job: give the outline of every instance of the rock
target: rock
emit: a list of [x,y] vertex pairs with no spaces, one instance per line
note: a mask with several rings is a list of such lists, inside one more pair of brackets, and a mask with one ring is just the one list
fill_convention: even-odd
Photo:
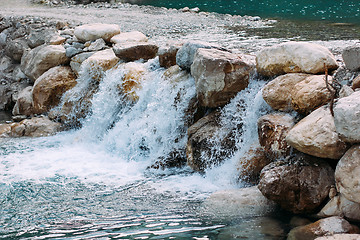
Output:
[[241,60],[240,56],[215,49],[198,49],[194,57],[193,63],[191,66],[191,73],[195,80],[197,94],[200,104],[205,107],[217,107],[226,105],[238,92],[246,88],[249,82],[250,73],[253,68]]
[[176,55],[176,64],[178,65],[182,68],[186,70],[190,70],[190,68],[193,63],[194,58],[196,51],[200,48],[207,48],[205,49],[215,48],[221,50],[225,50],[218,46],[219,45],[211,44],[206,42],[198,41],[190,41],[183,44],[183,45],[178,51]]
[[312,223],[309,219],[297,216],[293,216],[290,220],[290,222],[289,223],[291,228],[293,228],[301,226],[307,225]]
[[336,104],[334,108],[334,121],[337,132],[342,140],[348,142],[352,143],[356,143],[360,142],[360,124],[359,120],[360,108],[360,101],[359,103],[360,96],[360,92],[358,91],[349,96],[339,99]]
[[12,114],[15,115],[24,115],[29,116],[34,113],[32,105],[32,91],[33,87],[31,86],[29,86],[22,90],[19,94],[15,105],[12,111]]
[[60,65],[68,63],[69,61],[65,54],[65,49],[63,46],[55,45],[41,45],[24,54],[21,60],[21,69],[25,75],[29,77],[33,82],[45,72],[51,68]]
[[70,65],[74,73],[78,76],[80,75],[81,65],[84,61],[94,54],[94,52],[86,52],[78,54],[77,55],[71,58]]
[[219,191],[212,194],[204,201],[203,206],[206,210],[204,212],[216,215],[216,217],[225,216],[247,217],[254,216],[264,216],[276,210],[276,204],[273,202],[265,198],[256,186],[252,187],[236,189]]
[[228,129],[221,128],[219,121],[220,112],[215,111],[197,121],[197,122],[188,128],[188,138],[186,154],[187,156],[187,163],[193,170],[198,171],[203,171],[207,168],[210,168],[215,165],[218,164],[231,155],[235,148],[235,141],[232,137],[232,132]]
[[301,73],[290,73],[283,75],[279,76],[273,80],[266,84],[262,90],[262,95],[264,100],[275,110],[288,111],[292,110],[291,103],[291,94],[288,94],[294,89],[294,85],[302,81],[310,75]]
[[11,124],[0,124],[0,138],[10,137],[11,133]]
[[[326,86],[325,79],[325,75],[314,75],[308,77],[304,80],[295,84],[291,92],[291,100],[292,108],[296,111],[302,114],[307,114],[330,101],[331,97],[331,93],[329,91]],[[330,75],[328,78],[329,82],[332,82],[332,78]]]
[[241,181],[244,181],[248,183],[256,184],[258,183],[260,174],[262,169],[271,162],[266,156],[263,148],[259,146],[260,147],[252,147],[244,154],[241,157],[237,163],[237,169],[239,173],[239,178],[237,178]]
[[335,159],[340,159],[347,149],[347,144],[340,139],[336,131],[334,121],[329,109],[325,107],[321,107],[310,114],[304,118],[293,127],[289,132],[286,139],[289,145],[300,151],[316,157]]
[[32,93],[34,113],[43,113],[49,111],[50,109],[58,104],[62,96],[62,94],[76,85],[76,77],[69,66],[58,66],[50,69],[38,78],[35,82]]
[[137,92],[139,89],[141,89],[141,85],[142,83],[145,79],[144,75],[148,72],[147,71],[143,63],[130,62],[123,65],[122,66],[124,70],[124,75],[121,83],[118,87],[120,91],[125,97],[128,101],[135,102],[139,99]]
[[359,166],[360,160],[360,145],[354,145],[347,151],[337,164],[335,173],[336,183],[337,188],[340,193],[344,195],[348,200],[358,203],[360,203],[360,189],[359,180],[360,164]]
[[285,139],[289,131],[294,125],[294,119],[292,116],[285,114],[274,113],[272,114],[264,115],[258,119],[258,129],[259,141],[260,145],[264,147],[265,153],[268,159],[275,160],[279,158],[284,157],[290,154],[291,148],[287,143]]
[[28,45],[27,45],[25,40],[23,39],[16,39],[8,42],[5,48],[5,54],[17,62],[20,62],[23,54],[26,49],[28,49]]
[[99,51],[105,48],[106,48],[106,44],[104,40],[101,38],[99,39],[98,39],[91,43],[90,46],[87,47],[83,50],[86,51]]
[[129,43],[122,44],[118,44],[114,45],[113,49],[116,55],[116,56],[125,61],[133,61],[141,59],[148,60],[154,58],[156,55],[158,50],[158,46],[154,44],[150,43],[138,42],[127,42]]
[[110,40],[111,43],[115,44],[119,44],[129,42],[147,42],[148,40],[148,38],[142,33],[138,31],[134,31],[130,32],[127,32],[121,33],[112,37]]
[[344,49],[342,55],[346,68],[347,68],[352,71],[355,71],[360,70],[360,46],[358,45],[354,45],[356,46],[351,46]]
[[325,65],[329,70],[333,70],[339,68],[334,57],[330,51],[326,48],[316,44],[304,42],[286,42],[270,47],[266,47],[257,53],[256,60],[257,69],[260,74],[266,76],[273,76],[288,73],[307,73],[316,74],[325,72]]
[[74,56],[83,52],[83,49],[76,48],[71,46],[72,47],[67,47],[66,50],[66,55],[69,59],[70,58]]
[[120,28],[118,25],[114,24],[104,24],[96,23],[94,24],[88,24],[76,27],[74,30],[74,33],[77,39],[83,42],[92,41],[101,38],[108,42],[109,42],[112,37],[120,33]]
[[344,84],[340,90],[339,94],[339,98],[342,98],[347,97],[354,93],[354,90],[350,87],[346,85],[345,86]]
[[89,57],[81,64],[80,69],[86,70],[87,71],[91,74],[93,78],[99,81],[103,76],[104,72],[110,69],[116,65],[118,63],[119,59],[120,58],[116,57],[112,49],[106,49],[108,50],[103,50],[95,53]]
[[10,84],[0,84],[0,110],[4,110],[6,111],[11,110],[12,106],[12,93]]
[[58,34],[56,34],[52,36],[48,39],[47,44],[52,45],[60,45],[64,43],[65,43],[66,39],[66,38],[63,37]]
[[25,136],[32,137],[40,137],[53,135],[60,131],[61,131],[61,125],[62,124],[53,122],[47,118],[43,117],[34,117],[36,118],[26,119],[24,120],[19,123],[12,124],[11,127],[11,137],[21,137]]
[[352,86],[353,91],[354,90],[358,88],[360,88],[360,74],[355,78],[353,79]]
[[55,36],[60,36],[56,33],[55,29],[49,28],[45,28],[41,29],[32,29],[27,37],[27,43],[30,48],[35,48],[45,43],[49,43],[51,39]]
[[168,43],[164,46],[160,47],[157,54],[159,57],[159,62],[161,67],[168,68],[176,65],[176,55],[178,51],[182,45],[181,43]]
[[353,202],[347,199],[341,194],[339,194],[339,195],[332,198],[321,210],[321,211],[316,215],[320,217],[341,216],[353,221],[360,221],[360,204],[358,203]]
[[335,234],[331,236],[318,237],[314,240],[360,240],[360,234]]
[[258,186],[263,195],[269,199],[279,204],[282,208],[295,214],[304,213],[311,213],[319,207],[328,196],[330,188],[335,183],[334,178],[334,172],[330,166],[324,161],[313,157],[300,154],[291,157],[291,158],[271,163],[262,170],[260,177],[260,181]]
[[335,216],[337,217],[331,217],[319,220],[317,222],[307,225],[298,227],[291,230],[288,235],[288,240],[311,240],[315,239],[320,236],[324,236],[339,233],[359,233],[359,228],[351,224],[343,218]]

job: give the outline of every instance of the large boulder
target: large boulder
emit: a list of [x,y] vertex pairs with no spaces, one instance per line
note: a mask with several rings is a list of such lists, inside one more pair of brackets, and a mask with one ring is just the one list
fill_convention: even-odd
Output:
[[26,119],[18,123],[12,124],[11,125],[11,137],[21,137],[25,136],[30,137],[41,137],[46,136],[53,135],[62,130],[61,125],[60,123],[53,122],[47,118],[43,117],[34,117],[36,118]]
[[349,96],[339,99],[336,104],[334,108],[334,121],[337,132],[342,140],[352,143],[356,143],[360,142],[360,124],[359,120],[360,110],[360,91],[357,91]]
[[316,237],[331,235],[341,233],[359,233],[359,228],[351,224],[343,218],[335,216],[336,217],[331,217],[319,220],[317,222],[307,225],[298,227],[291,230],[288,235],[288,240],[312,240],[318,238]]
[[13,115],[24,115],[29,116],[34,113],[32,103],[32,91],[33,87],[32,86],[28,86],[19,93],[17,100],[12,112]]
[[106,49],[108,50],[104,50],[97,52],[89,57],[84,61],[82,63],[80,67],[80,69],[87,71],[91,74],[93,78],[99,81],[103,76],[104,72],[112,68],[118,63],[119,59],[114,53],[112,49]]
[[202,171],[215,165],[218,164],[231,155],[234,150],[235,146],[235,141],[232,137],[231,129],[226,129],[221,127],[219,119],[220,115],[220,111],[215,111],[197,121],[196,123],[189,127],[188,132],[188,139],[186,152],[187,158],[187,163],[193,170],[198,171]]
[[360,204],[360,187],[359,183],[360,163],[360,145],[354,145],[347,151],[337,164],[335,173],[336,183],[337,188],[340,193],[344,195],[347,199]]
[[[308,77],[303,81],[296,83],[291,92],[291,100],[292,108],[296,111],[302,114],[307,114],[320,106],[325,104],[330,101],[331,97],[331,93],[329,91],[326,86],[325,79],[325,75],[316,75]],[[329,82],[333,82],[331,76],[328,76]]]
[[256,59],[257,69],[260,74],[266,76],[273,76],[288,73],[309,73],[313,74],[324,73],[326,68],[330,70],[338,69],[338,65],[332,53],[326,48],[316,44],[304,42],[287,42],[270,47],[266,47],[256,54]]
[[354,45],[356,46],[351,46],[344,49],[342,55],[343,59],[345,63],[346,68],[352,71],[355,71],[360,70],[360,45]]
[[294,119],[291,115],[285,114],[274,113],[272,114],[264,115],[258,119],[258,129],[259,141],[260,145],[264,147],[265,153],[268,158],[274,160],[289,155],[291,148],[288,144],[285,139],[289,131],[294,125]]
[[64,46],[56,45],[41,45],[24,54],[21,60],[21,69],[25,75],[34,81],[39,77],[45,72],[51,68],[60,65],[65,64],[69,62],[69,58],[66,57],[65,50]]
[[176,56],[176,64],[180,66],[182,68],[186,70],[190,70],[190,68],[193,63],[194,57],[196,53],[199,48],[203,48],[207,49],[214,48],[221,50],[224,50],[219,46],[218,45],[200,41],[189,41],[182,45],[182,47],[177,51]]
[[250,74],[252,68],[242,60],[238,55],[215,49],[198,49],[194,57],[193,63],[191,66],[191,73],[195,80],[196,89],[198,98],[201,105],[207,107],[217,107],[226,105],[238,92],[246,88],[249,82]]
[[296,84],[302,81],[310,75],[301,73],[291,73],[279,76],[273,80],[266,84],[262,90],[262,94],[263,98],[274,110],[287,111],[292,110],[291,103],[291,92]]
[[48,111],[59,103],[63,93],[70,89],[76,85],[76,77],[69,66],[58,66],[50,69],[39,77],[35,82],[32,92],[33,106],[35,113],[43,113]]
[[152,43],[140,42],[129,42],[127,43],[121,44],[117,44],[113,46],[113,49],[116,55],[116,56],[125,61],[133,61],[141,59],[148,60],[154,58],[156,55],[158,50],[158,46]]
[[109,42],[112,37],[120,33],[120,28],[118,25],[114,24],[104,24],[97,23],[93,24],[88,24],[76,27],[74,30],[74,33],[77,39],[84,42],[96,40],[96,39],[101,38],[108,42]]
[[340,139],[336,131],[334,121],[329,109],[325,107],[321,107],[310,114],[304,118],[293,127],[289,132],[286,139],[289,145],[302,152],[314,156],[324,158],[336,159],[340,159],[347,149],[347,144]]
[[142,33],[138,31],[134,31],[130,32],[126,32],[118,34],[112,37],[110,40],[111,43],[116,44],[124,43],[129,42],[147,42],[148,40],[148,38]]
[[287,159],[271,163],[262,170],[260,177],[260,181],[258,186],[261,192],[269,199],[274,201],[286,210],[296,214],[301,213],[311,213],[319,207],[328,196],[330,188],[335,183],[334,176],[334,172],[328,163],[322,160],[309,156],[299,154]]

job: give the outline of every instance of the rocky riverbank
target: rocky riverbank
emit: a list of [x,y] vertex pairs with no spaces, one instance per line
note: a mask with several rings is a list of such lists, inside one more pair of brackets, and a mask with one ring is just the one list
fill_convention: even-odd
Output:
[[[154,42],[140,31],[124,31],[118,24],[92,24],[80,25],[63,21],[49,21],[41,18],[23,17],[0,17],[0,32],[1,94],[0,109],[12,112],[14,122],[0,125],[0,136],[5,137],[36,137],[54,134],[61,130],[80,127],[81,120],[91,113],[91,100],[108,69],[123,68],[126,73],[117,85],[119,97],[126,104],[132,104],[139,100],[137,92],[141,88],[143,77],[146,73],[143,63],[151,59],[158,58],[160,66],[167,69],[163,77],[175,82],[190,74],[194,78],[197,95],[189,104],[186,111],[187,145],[180,149],[174,149],[174,154],[149,167],[159,168],[188,165],[195,171],[202,171],[220,164],[237,150],[235,137],[242,128],[224,129],[219,119],[223,107],[242,90],[246,89],[250,81],[256,81],[255,75],[268,81],[262,92],[263,98],[274,111],[258,119],[259,144],[255,144],[239,161],[239,174],[241,180],[257,185],[261,193],[256,189],[240,197],[243,207],[245,198],[250,196],[259,199],[261,212],[268,212],[267,208],[276,205],[294,214],[303,214],[307,216],[327,217],[312,224],[296,228],[289,233],[288,239],[313,239],[317,237],[337,233],[359,233],[359,229],[348,222],[360,220],[358,209],[360,205],[357,164],[359,151],[358,119],[359,111],[358,90],[360,86],[359,46],[343,49],[342,59],[336,58],[326,47],[306,42],[289,42],[264,48],[256,53],[256,59],[213,43],[194,41],[168,41]],[[87,92],[75,92],[76,86],[82,84],[80,77],[88,73]],[[219,194],[227,199],[227,192]],[[245,187],[238,192],[249,191]]]

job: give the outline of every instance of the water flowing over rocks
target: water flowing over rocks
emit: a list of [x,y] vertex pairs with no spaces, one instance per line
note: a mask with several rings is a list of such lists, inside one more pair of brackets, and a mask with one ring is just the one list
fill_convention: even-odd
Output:
[[340,139],[338,134],[336,131],[334,121],[329,109],[325,107],[321,107],[310,114],[304,118],[293,127],[289,132],[286,139],[289,145],[300,151],[316,157],[335,159],[340,159],[347,150],[347,144]]
[[100,81],[105,71],[110,69],[116,65],[118,63],[119,59],[114,53],[115,52],[111,49],[107,49],[105,50],[99,51],[93,54],[84,61],[82,63],[80,67],[85,69],[92,74],[94,79],[98,81]]
[[334,178],[334,172],[330,166],[325,161],[308,156],[299,154],[289,159],[271,163],[262,170],[260,177],[260,181],[258,186],[261,192],[268,198],[279,204],[280,206],[288,211],[298,214],[299,213],[311,213],[319,207],[328,196],[330,188],[335,183]]
[[194,57],[193,63],[191,66],[191,73],[195,80],[197,94],[200,104],[203,106],[212,108],[226,105],[238,92],[246,88],[249,82],[251,67],[241,60],[240,56],[215,49],[203,49],[199,48]]
[[349,222],[344,219],[340,217],[328,217],[330,218],[321,219],[314,223],[304,226],[298,227],[290,231],[288,235],[288,240],[308,240],[317,239],[317,237],[322,236],[331,235],[339,233],[359,233],[359,228],[355,226],[350,224]]
[[79,26],[74,29],[74,33],[77,39],[84,42],[96,40],[100,38],[101,38],[106,41],[109,42],[112,37],[118,34],[120,34],[120,28],[118,25],[114,24],[102,24],[99,23],[95,24],[87,24],[80,26]]
[[303,42],[288,42],[277,45],[271,47],[267,47],[257,53],[256,59],[257,69],[260,74],[266,76],[273,76],[288,73],[309,73],[313,74],[324,73],[326,68],[330,70],[338,69],[338,65],[332,53],[326,48],[316,44]]

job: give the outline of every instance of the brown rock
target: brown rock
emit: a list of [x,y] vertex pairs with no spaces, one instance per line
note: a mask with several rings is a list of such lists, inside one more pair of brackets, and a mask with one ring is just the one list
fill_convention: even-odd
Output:
[[354,80],[353,78],[352,89],[356,90],[354,89],[360,88],[360,75],[358,75]]
[[50,109],[58,104],[62,96],[62,94],[76,85],[76,77],[69,66],[59,66],[50,69],[38,78],[35,82],[32,94],[34,113],[43,113],[49,111]]
[[159,56],[159,62],[161,67],[168,68],[172,66],[176,65],[176,55],[182,44],[178,43],[168,43],[168,44],[164,46],[159,48],[157,55]]
[[154,44],[141,42],[129,42],[125,44],[117,44],[113,47],[114,53],[115,51],[116,56],[125,61],[133,61],[141,59],[148,60],[154,58],[156,55],[158,50],[158,46]]
[[11,125],[13,124],[0,124],[0,138],[9,137],[11,134]]
[[21,123],[16,123],[11,125],[11,136],[14,137],[20,137],[24,136],[33,137],[41,137],[46,136],[53,135],[60,131],[61,131],[61,124],[50,121],[49,119],[44,117],[39,117],[41,118],[36,117],[31,119],[26,119],[20,122]]
[[291,115],[275,113],[274,114],[270,114],[263,116],[258,119],[258,127],[259,141],[260,145],[264,147],[265,153],[268,158],[274,160],[289,155],[291,148],[287,143],[285,139],[289,131],[294,125],[294,119]]

